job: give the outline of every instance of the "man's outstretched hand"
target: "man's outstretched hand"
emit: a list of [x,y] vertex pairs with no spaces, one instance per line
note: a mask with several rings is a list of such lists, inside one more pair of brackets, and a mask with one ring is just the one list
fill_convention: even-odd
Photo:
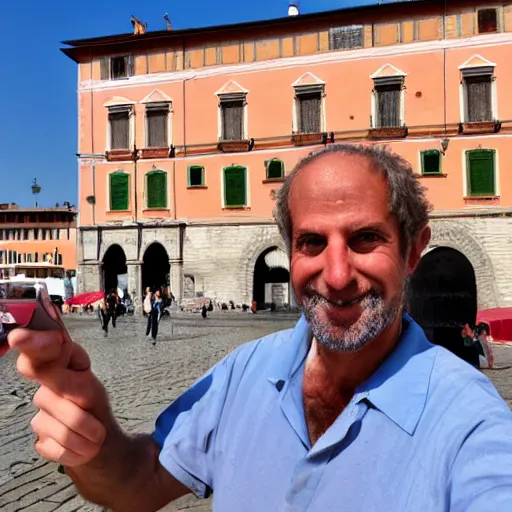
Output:
[[72,341],[66,333],[55,331],[36,331],[19,328],[9,333],[8,342],[10,347],[18,352],[17,369],[22,376],[41,384],[33,399],[38,412],[32,421],[31,425],[37,437],[34,448],[44,458],[70,467],[83,465],[89,462],[99,454],[107,434],[107,427],[112,420],[106,390],[90,370],[90,360],[84,349],[78,344]]

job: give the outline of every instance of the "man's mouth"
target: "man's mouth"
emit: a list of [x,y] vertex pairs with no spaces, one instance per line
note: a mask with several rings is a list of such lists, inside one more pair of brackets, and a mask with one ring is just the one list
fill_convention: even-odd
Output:
[[336,300],[332,300],[320,294],[315,293],[316,297],[322,302],[338,307],[349,307],[360,303],[370,295],[370,293],[366,293],[358,296],[352,299]]

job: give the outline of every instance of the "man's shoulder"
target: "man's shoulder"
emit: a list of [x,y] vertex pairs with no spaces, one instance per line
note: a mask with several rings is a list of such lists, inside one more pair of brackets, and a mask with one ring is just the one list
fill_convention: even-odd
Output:
[[500,395],[492,382],[486,375],[441,346],[435,346],[431,349],[436,351],[430,385],[430,396],[440,401],[451,402],[451,411],[456,414],[463,409],[464,415],[484,418],[491,411],[502,411],[507,414],[512,414],[509,407]]

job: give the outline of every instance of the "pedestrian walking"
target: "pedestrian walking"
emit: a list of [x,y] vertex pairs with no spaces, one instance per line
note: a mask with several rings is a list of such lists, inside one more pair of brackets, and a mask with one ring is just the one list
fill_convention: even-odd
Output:
[[512,508],[512,412],[488,378],[445,349],[430,343],[421,327],[404,311],[406,285],[431,240],[427,194],[409,163],[380,145],[331,144],[300,161],[281,186],[276,205],[276,222],[290,255],[290,279],[303,314],[293,329],[284,330],[241,345],[215,365],[161,413],[151,434],[134,436],[124,431],[113,415],[106,390],[93,373],[84,348],[59,332],[16,330],[9,334],[9,346],[19,350],[18,371],[41,385],[33,400],[39,412],[30,423],[36,435],[35,448],[45,459],[60,462],[85,498],[111,510],[155,511],[190,492],[201,498],[213,496],[213,510],[232,512],[292,511],[417,512],[510,512]]
[[112,327],[116,329],[117,308],[119,300],[115,289],[111,289],[110,293],[106,293],[103,302],[100,306],[100,311],[102,323],[102,327],[104,331],[104,336],[107,337],[108,335],[108,327],[111,320],[112,324]]
[[203,319],[206,319],[207,317],[207,308],[205,304],[204,303],[201,309],[201,314]]
[[146,331],[146,336],[152,338],[152,344],[155,345],[158,332],[159,324],[162,313],[164,303],[162,299],[160,290],[157,290],[153,296],[151,300],[151,308],[148,314],[148,319]]

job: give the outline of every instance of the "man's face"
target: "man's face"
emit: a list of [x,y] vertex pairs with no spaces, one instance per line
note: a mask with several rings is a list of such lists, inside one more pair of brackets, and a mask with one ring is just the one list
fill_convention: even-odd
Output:
[[362,349],[391,325],[401,311],[404,297],[406,279],[416,265],[421,252],[405,259],[401,250],[399,227],[396,218],[389,213],[387,184],[383,176],[371,168],[371,161],[361,156],[341,154],[327,154],[301,170],[291,188],[289,202],[293,227],[291,261],[291,276],[296,295],[319,343],[332,350],[343,351],[356,351]]

